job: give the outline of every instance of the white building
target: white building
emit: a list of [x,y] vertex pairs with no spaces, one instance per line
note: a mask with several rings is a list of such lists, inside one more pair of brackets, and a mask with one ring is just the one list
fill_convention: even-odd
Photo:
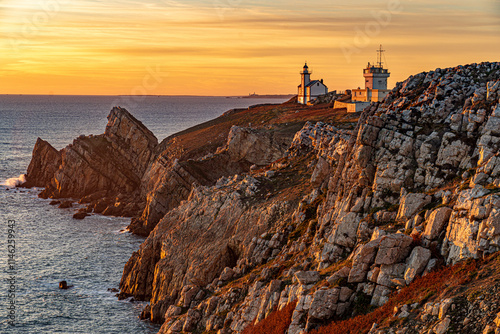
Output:
[[316,98],[321,95],[327,94],[328,90],[327,86],[323,84],[323,79],[319,80],[315,80],[311,81],[310,77],[311,73],[306,63],[303,68],[303,72],[300,72],[301,76],[301,83],[298,87],[298,103],[305,104]]

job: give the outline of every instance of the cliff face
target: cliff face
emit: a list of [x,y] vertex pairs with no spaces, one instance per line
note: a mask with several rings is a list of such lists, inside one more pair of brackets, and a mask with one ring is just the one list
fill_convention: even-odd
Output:
[[250,129],[233,126],[229,132],[227,144],[214,154],[211,153],[199,159],[191,159],[180,161],[174,157],[180,157],[179,152],[163,151],[153,163],[143,178],[143,192],[147,194],[147,205],[141,217],[133,221],[130,228],[135,233],[147,235],[151,232],[158,222],[166,213],[179,205],[183,200],[187,199],[194,184],[208,186],[213,185],[222,177],[250,171],[251,166],[261,167],[267,165],[283,156],[290,142],[290,138],[276,136],[272,131]]
[[54,148],[47,142],[39,138],[38,138],[33,151],[33,157],[27,170],[26,179],[26,183],[22,186],[31,187],[43,187],[48,184],[59,167],[61,163],[61,153]]
[[119,215],[134,215],[139,209],[141,200],[139,191],[141,179],[154,154],[154,149],[157,144],[157,140],[151,132],[127,111],[121,108],[114,108],[108,117],[108,123],[104,135],[94,136],[81,136],[68,146],[59,152],[55,151],[48,143],[42,140],[38,140],[33,153],[33,157],[27,172],[27,186],[42,186],[46,188],[39,196],[46,198],[82,198],[82,203],[89,203],[88,211],[103,212]]
[[[274,155],[245,175],[184,188],[185,201],[165,215],[139,250],[127,263],[121,283],[122,293],[151,301],[143,316],[163,323],[161,334],[199,331],[240,332],[255,320],[263,320],[275,308],[281,309],[293,301],[297,301],[287,333],[300,333],[318,328],[329,321],[356,314],[373,306],[385,305],[391,292],[411,284],[416,278],[441,266],[470,258],[478,258],[499,250],[500,196],[500,117],[500,63],[481,63],[418,74],[397,85],[384,101],[365,110],[353,130],[323,123],[307,123],[295,136],[285,157],[271,164]],[[229,143],[215,155],[229,155],[255,164],[246,144],[232,147],[230,141],[247,136],[229,135]],[[159,205],[150,197],[148,208],[161,214],[170,210],[168,205]],[[160,182],[147,188],[169,201],[169,193],[153,190],[162,188]],[[264,152],[272,152],[268,143]],[[259,149],[254,156],[263,157]]]

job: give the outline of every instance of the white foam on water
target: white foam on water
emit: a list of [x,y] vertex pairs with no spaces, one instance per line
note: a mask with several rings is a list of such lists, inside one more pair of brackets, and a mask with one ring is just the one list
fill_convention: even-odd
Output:
[[15,178],[10,178],[0,183],[0,185],[8,187],[15,187],[20,185],[26,182],[26,176],[25,174],[21,174],[19,177]]

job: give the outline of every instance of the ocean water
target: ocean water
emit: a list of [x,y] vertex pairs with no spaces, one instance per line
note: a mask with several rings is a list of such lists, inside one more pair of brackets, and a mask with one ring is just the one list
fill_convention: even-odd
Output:
[[[57,149],[62,149],[80,135],[98,134],[103,133],[107,122],[106,117],[113,105],[119,105],[126,108],[152,131],[160,141],[169,135],[220,115],[226,110],[264,103],[278,103],[284,101],[275,99],[240,99],[217,97],[153,97],[71,96],[26,96],[0,95],[0,327],[1,333],[156,333],[160,327],[138,318],[144,303],[118,300],[109,289],[118,287],[124,265],[133,251],[137,250],[144,239],[123,231],[130,219],[93,215],[81,221],[73,220],[72,215],[77,208],[61,209],[49,205],[49,200],[38,199],[37,195],[40,189],[27,190],[11,187],[18,177],[26,171],[37,136],[47,140]],[[73,287],[67,290],[58,290],[58,282],[65,279]]]

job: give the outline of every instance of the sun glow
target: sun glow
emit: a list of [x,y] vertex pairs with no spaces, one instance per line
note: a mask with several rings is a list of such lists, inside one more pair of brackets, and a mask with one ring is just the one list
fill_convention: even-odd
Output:
[[400,0],[378,1],[358,1],[343,5],[339,2],[303,1],[246,2],[241,0],[193,1],[122,1],[58,0],[0,2],[0,41],[3,51],[0,63],[0,93],[49,94],[130,94],[140,86],[153,69],[161,76],[156,85],[147,85],[147,94],[237,95],[250,93],[294,93],[299,82],[298,72],[306,59],[312,66],[316,77],[324,79],[330,90],[351,88],[363,85],[362,68],[376,57],[375,47],[382,43],[387,50],[386,65],[391,71],[389,86],[419,71],[480,61],[495,61],[500,49],[498,6],[491,1],[480,0],[472,6],[466,1],[418,2]]

